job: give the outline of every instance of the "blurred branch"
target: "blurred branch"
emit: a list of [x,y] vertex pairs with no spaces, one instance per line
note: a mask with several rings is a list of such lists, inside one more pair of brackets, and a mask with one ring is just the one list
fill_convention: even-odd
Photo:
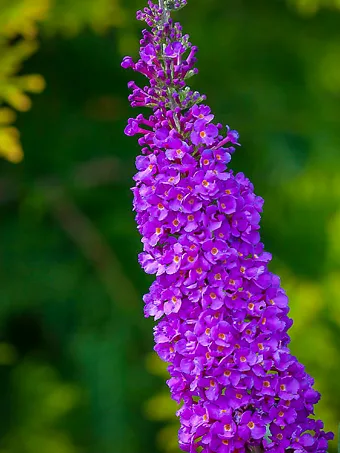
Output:
[[98,276],[102,282],[112,300],[115,303],[119,302],[124,308],[136,307],[140,296],[122,269],[121,264],[112,251],[109,245],[96,227],[92,222],[65,193],[60,196],[51,204],[51,212],[54,217],[68,236],[79,248],[83,254],[93,265],[97,272]]
[[[54,175],[45,176],[37,180],[35,185],[39,190],[39,195],[43,196],[48,210],[71,240],[78,246],[82,253],[93,265],[109,296],[116,304],[118,303],[126,309],[137,306],[140,297],[133,284],[126,276],[119,261],[113,252],[110,246],[95,225],[78,207],[67,190],[68,184],[78,189],[88,189],[124,180],[124,172],[119,159],[112,157],[104,157],[87,161],[77,166],[66,181],[61,180]],[[0,183],[0,204],[4,205],[11,202],[20,200],[22,196],[22,188],[17,181],[9,178],[1,178]]]
[[75,186],[81,188],[89,188],[108,184],[122,180],[123,170],[119,159],[112,157],[104,157],[102,158],[98,158],[81,164],[75,168],[72,180]]
[[[116,183],[124,180],[124,169],[119,159],[112,157],[102,157],[82,163],[75,167],[71,174],[63,180],[59,179],[54,174],[45,176],[38,179],[35,184],[38,188],[47,186],[51,189],[52,185],[59,190],[61,187],[70,186],[77,189],[87,189],[97,187],[108,184]],[[8,177],[0,178],[0,205],[15,201],[21,197],[23,189],[17,180]]]

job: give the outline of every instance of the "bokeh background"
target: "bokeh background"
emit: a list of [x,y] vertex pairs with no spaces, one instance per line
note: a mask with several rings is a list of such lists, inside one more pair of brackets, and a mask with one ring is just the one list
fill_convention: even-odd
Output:
[[[152,353],[152,321],[143,319],[141,298],[152,281],[140,271],[136,258],[141,246],[132,214],[130,189],[137,149],[136,141],[122,134],[127,118],[135,113],[128,107],[126,83],[134,76],[119,67],[125,54],[137,55],[140,26],[135,20],[135,10],[144,6],[144,0],[0,0],[0,152],[4,157],[0,165],[0,453],[176,453],[176,404],[171,401],[165,384],[166,369]],[[261,234],[267,249],[274,254],[272,269],[280,275],[291,299],[291,312],[295,322],[291,331],[293,351],[306,366],[323,396],[316,410],[328,429],[336,430],[340,415],[340,3],[336,0],[189,0],[189,6],[177,15],[199,49],[199,73],[192,85],[206,94],[218,120],[240,130],[242,146],[233,159],[232,168],[244,171],[254,182],[257,192],[266,199]],[[336,452],[335,441],[329,451]]]

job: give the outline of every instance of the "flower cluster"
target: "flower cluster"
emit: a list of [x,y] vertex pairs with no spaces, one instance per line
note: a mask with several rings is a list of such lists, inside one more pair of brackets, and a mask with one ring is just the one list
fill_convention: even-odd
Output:
[[207,105],[201,105],[205,97],[187,87],[187,79],[197,72],[195,66],[197,48],[192,45],[179,24],[172,21],[169,10],[184,7],[185,1],[161,1],[159,6],[149,1],[149,6],[137,14],[137,18],[146,21],[152,31],[143,30],[139,60],[135,63],[129,56],[124,58],[122,66],[136,71],[149,78],[149,84],[142,88],[130,81],[132,92],[129,99],[133,107],[152,107],[152,114],[147,118],[141,115],[129,120],[125,133],[130,136],[140,134],[139,142],[143,153],[137,157],[134,193],[134,208],[144,250],[139,257],[140,264],[148,274],[155,274],[156,278],[144,300],[145,314],[159,321],[154,330],[157,354],[169,364],[170,378],[168,382],[173,398],[182,405],[178,412],[181,424],[179,435],[180,448],[188,452],[216,453],[243,452],[326,452],[328,441],[333,434],[323,432],[323,423],[312,418],[314,405],[319,399],[319,394],[312,388],[313,380],[290,352],[288,330],[292,323],[288,315],[288,300],[278,277],[267,270],[271,257],[260,241],[259,224],[264,200],[255,195],[253,185],[242,173],[234,174],[228,165],[238,143],[238,133],[213,122],[214,116]]

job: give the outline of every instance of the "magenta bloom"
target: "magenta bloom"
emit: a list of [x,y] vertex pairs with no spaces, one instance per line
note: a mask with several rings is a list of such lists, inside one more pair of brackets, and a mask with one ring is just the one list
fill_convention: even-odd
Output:
[[148,294],[144,296],[145,316],[153,316],[158,322],[154,329],[155,349],[161,358],[169,364],[170,378],[168,382],[174,400],[183,404],[177,413],[180,419],[179,443],[182,450],[192,453],[266,452],[279,453],[325,453],[332,434],[323,432],[323,422],[313,419],[314,407],[320,396],[313,388],[313,380],[289,350],[291,320],[288,316],[288,299],[280,284],[280,279],[267,269],[272,256],[264,250],[259,231],[263,200],[255,195],[252,183],[241,173],[235,174],[228,166],[239,137],[237,132],[212,123],[214,118],[208,106],[201,104],[206,98],[187,86],[185,81],[197,72],[195,66],[197,48],[192,46],[187,35],[183,35],[181,26],[170,19],[170,11],[184,6],[186,1],[160,0],[161,7],[149,1],[148,7],[137,13],[137,18],[146,21],[152,31],[144,30],[139,59],[135,64],[129,56],[124,58],[122,66],[144,74],[149,83],[142,88],[130,81],[132,93],[129,97],[132,107],[148,107],[153,110],[148,119],[141,115],[129,120],[125,133],[130,136],[140,134],[141,155],[137,157],[133,205],[143,246],[139,261],[145,272],[156,276]]

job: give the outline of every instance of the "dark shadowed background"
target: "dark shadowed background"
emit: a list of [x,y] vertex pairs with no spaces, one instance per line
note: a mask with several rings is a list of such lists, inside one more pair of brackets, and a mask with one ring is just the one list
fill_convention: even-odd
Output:
[[[138,147],[135,140],[122,134],[128,117],[135,114],[128,105],[126,84],[134,76],[119,65],[125,54],[137,55],[141,24],[135,21],[135,9],[145,6],[142,0],[55,0],[0,0],[0,25],[10,28],[0,39],[0,97],[4,84],[1,69],[22,41],[32,44],[38,39],[40,48],[24,63],[20,74],[43,74],[47,84],[44,93],[33,96],[33,106],[28,113],[20,113],[15,126],[20,130],[25,159],[20,163],[0,162],[0,453],[177,453],[175,406],[168,396],[165,367],[153,356],[152,321],[143,319],[142,298],[152,280],[140,271],[136,258],[141,246],[134,222],[130,189]],[[193,87],[206,94],[217,120],[239,130],[242,146],[233,158],[232,167],[250,177],[266,204],[262,224],[262,240],[274,257],[272,269],[280,275],[290,298],[294,325],[291,331],[293,351],[316,379],[316,387],[323,395],[316,414],[324,419],[327,429],[336,430],[340,415],[340,11],[333,2],[260,0],[188,0],[189,6],[176,15],[199,49],[199,75],[193,79]],[[27,111],[22,98],[11,91],[1,100]],[[0,152],[10,154],[12,149],[0,124]],[[35,37],[34,24],[37,20],[39,34]],[[335,441],[329,452],[336,452]]]

